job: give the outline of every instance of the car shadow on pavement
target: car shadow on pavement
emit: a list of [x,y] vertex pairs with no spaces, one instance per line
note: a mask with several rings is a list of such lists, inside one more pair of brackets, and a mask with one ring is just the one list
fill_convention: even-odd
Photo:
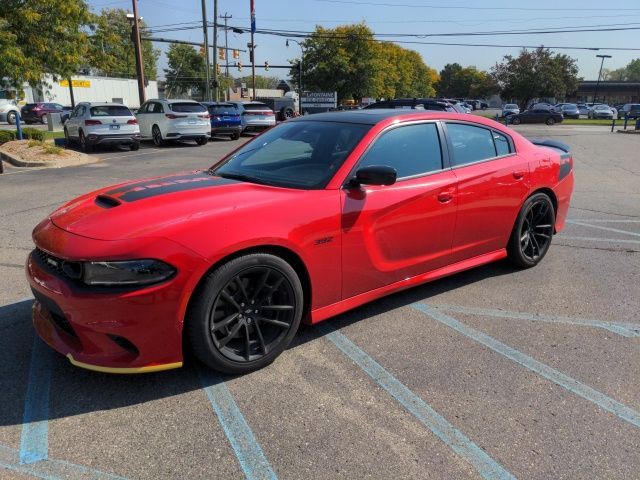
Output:
[[[207,369],[187,355],[184,368],[169,371],[136,375],[113,375],[84,370],[73,366],[61,355],[51,352],[46,367],[51,369],[50,409],[40,415],[44,418],[32,418],[31,421],[48,420],[125,407],[174,396],[208,387],[233,378],[232,376],[214,375],[199,375],[199,369]],[[0,406],[0,426],[22,425],[26,398],[30,380],[39,376],[30,374],[35,333],[31,321],[32,299],[0,307]],[[505,262],[498,262],[423,285],[377,300],[329,320],[335,328],[341,328],[439,294],[489,278],[513,273],[514,269]],[[319,330],[311,326],[302,326],[288,350],[293,350],[324,336]]]

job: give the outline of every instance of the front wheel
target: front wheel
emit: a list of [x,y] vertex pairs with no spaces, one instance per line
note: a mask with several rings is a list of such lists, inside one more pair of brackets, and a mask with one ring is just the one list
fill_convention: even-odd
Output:
[[303,292],[300,280],[294,269],[282,258],[267,253],[256,253],[233,259],[209,274],[195,295],[185,322],[185,335],[196,357],[213,369],[230,374],[241,374],[256,370],[270,364],[289,345],[299,326],[303,310]]
[[555,123],[555,119],[551,117],[549,117],[548,119],[547,117],[546,124],[549,125],[554,125]]
[[521,119],[518,117],[512,117],[510,118],[509,119],[509,123],[513,124],[514,125],[519,125],[521,123]]
[[240,137],[240,132],[236,132],[231,135],[231,140],[238,140]]
[[528,198],[523,204],[515,224],[507,247],[508,257],[513,264],[522,268],[532,267],[539,263],[546,254],[551,243],[555,222],[555,211],[550,198],[544,193],[537,193]]
[[154,125],[152,129],[152,137],[154,145],[158,147],[163,146],[165,142],[164,141],[162,137],[161,131],[157,125]]
[[200,146],[203,146],[207,144],[209,140],[207,137],[200,137],[196,139],[196,144]]
[[7,116],[7,121],[9,125],[13,125],[16,124],[16,119],[17,115],[15,111],[10,111]]

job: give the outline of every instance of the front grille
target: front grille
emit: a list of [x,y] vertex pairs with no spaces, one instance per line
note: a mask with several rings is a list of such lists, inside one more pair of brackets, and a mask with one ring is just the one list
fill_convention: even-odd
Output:
[[65,316],[62,316],[50,311],[51,317],[56,326],[69,335],[77,339],[78,337],[76,333],[72,327],[70,323]]
[[78,262],[67,261],[58,257],[52,255],[38,248],[36,248],[32,253],[32,258],[45,270],[61,278],[76,281],[80,279],[82,275],[82,264]]

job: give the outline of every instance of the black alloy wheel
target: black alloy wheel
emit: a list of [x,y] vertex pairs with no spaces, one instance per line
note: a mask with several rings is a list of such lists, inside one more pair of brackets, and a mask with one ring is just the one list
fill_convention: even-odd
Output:
[[161,131],[157,125],[154,125],[152,129],[152,135],[153,143],[157,146],[159,147],[164,145],[164,141],[162,137]]
[[205,137],[200,137],[196,139],[196,144],[199,146],[203,146],[207,144],[209,140],[209,138]]
[[554,125],[555,123],[555,119],[553,117],[549,117],[548,119],[547,117],[546,124],[549,125]]
[[554,207],[549,197],[543,193],[539,193],[530,197],[524,204],[518,216],[508,247],[508,254],[511,261],[518,266],[526,268],[534,266],[541,261],[549,249],[554,231],[555,219]]
[[83,132],[81,130],[79,134],[79,139],[82,152],[87,153],[91,152],[93,150],[93,146],[89,144]]
[[194,352],[199,359],[209,366],[224,373],[246,373],[268,365],[285,349],[297,331],[302,315],[303,295],[300,281],[294,269],[282,259],[272,255],[259,253],[235,258],[209,275],[193,303],[185,323],[186,332]]

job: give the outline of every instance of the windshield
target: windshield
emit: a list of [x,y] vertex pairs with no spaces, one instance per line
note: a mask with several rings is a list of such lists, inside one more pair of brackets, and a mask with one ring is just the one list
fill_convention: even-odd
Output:
[[134,116],[131,112],[126,106],[120,105],[106,105],[104,106],[96,106],[90,108],[90,112],[91,116]]
[[171,110],[175,112],[192,113],[196,113],[205,112],[208,110],[204,106],[198,103],[184,102],[178,102],[172,103],[170,105]]
[[594,109],[599,110],[607,110],[610,108],[607,106],[602,105],[598,105],[594,107]]
[[519,107],[515,104],[508,104],[504,106],[506,107],[504,108],[511,109],[516,109]]
[[245,145],[228,158],[219,166],[211,169],[210,173],[224,177],[236,178],[252,182],[278,186],[306,189],[324,188],[351,152],[372,125],[367,125],[332,122],[308,121],[285,122],[271,129]]

